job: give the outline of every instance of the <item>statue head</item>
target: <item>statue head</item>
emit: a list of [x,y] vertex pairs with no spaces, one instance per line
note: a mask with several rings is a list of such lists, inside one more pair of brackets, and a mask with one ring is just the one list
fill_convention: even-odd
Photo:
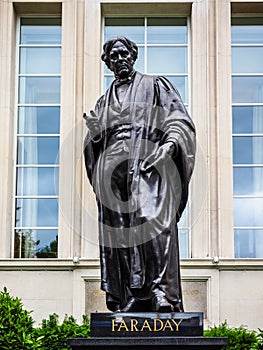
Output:
[[103,52],[101,58],[105,63],[110,70],[114,72],[115,77],[126,78],[133,70],[133,66],[138,56],[138,48],[136,44],[130,40],[125,37],[118,37],[111,39],[106,42],[103,47]]

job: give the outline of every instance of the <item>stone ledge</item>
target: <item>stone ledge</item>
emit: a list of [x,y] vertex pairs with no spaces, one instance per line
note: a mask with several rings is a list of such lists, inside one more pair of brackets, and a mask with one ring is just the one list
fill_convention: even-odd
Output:
[[[99,259],[93,259],[79,258],[78,263],[74,263],[72,258],[63,259],[59,258],[53,259],[27,259],[5,258],[0,258],[0,270],[7,270],[11,271],[24,270],[61,270],[59,269],[67,270],[88,269],[86,270],[92,269],[99,270],[100,268]],[[181,259],[180,264],[183,277],[187,278],[188,277],[183,275],[183,271],[191,269],[195,270],[197,269],[214,270],[225,271],[223,270],[231,271],[244,270],[263,271],[263,259],[228,259],[220,258],[218,263],[213,263],[213,258],[206,258],[204,259]],[[99,282],[100,276],[99,274],[95,277]],[[89,276],[83,276],[84,279],[89,279]]]
[[224,346],[228,344],[228,338],[216,338],[194,337],[173,337],[153,338],[149,338],[145,337],[137,338],[119,337],[121,338],[76,338],[67,340],[67,344],[74,350],[85,350],[90,349],[101,350],[110,349],[119,350],[123,349],[128,350],[149,350],[153,349],[160,350],[220,350]]

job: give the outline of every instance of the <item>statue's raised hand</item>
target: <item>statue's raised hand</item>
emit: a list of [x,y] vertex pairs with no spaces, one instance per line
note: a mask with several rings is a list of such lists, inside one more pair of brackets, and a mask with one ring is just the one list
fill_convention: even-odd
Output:
[[87,127],[88,127],[90,134],[90,135],[93,140],[97,140],[101,138],[101,136],[102,128],[97,116],[94,111],[91,110],[89,115],[88,116],[85,112],[83,115],[84,120],[85,119]]

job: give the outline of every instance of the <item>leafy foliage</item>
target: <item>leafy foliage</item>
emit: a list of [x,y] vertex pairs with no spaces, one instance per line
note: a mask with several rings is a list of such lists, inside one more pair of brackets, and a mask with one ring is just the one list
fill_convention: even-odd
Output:
[[49,243],[51,244],[44,246],[46,247],[39,249],[41,250],[36,251],[36,254],[37,258],[55,258],[57,257],[58,241],[58,235],[57,235],[55,240],[51,242]]
[[263,349],[258,342],[258,337],[255,331],[250,331],[246,329],[246,328],[242,326],[237,328],[230,328],[226,321],[220,325],[210,328],[204,332],[204,337],[228,337],[228,345],[222,348],[225,350],[256,350]]
[[48,319],[44,319],[40,327],[34,329],[34,322],[31,316],[31,312],[24,309],[21,299],[10,296],[10,295],[5,287],[1,293],[0,291],[0,349],[3,350],[63,350],[70,349],[66,344],[66,339],[73,337],[89,337],[90,333],[89,319],[84,315],[82,325],[78,325],[73,317],[66,315],[62,323],[60,325],[59,323],[57,314],[50,315]]
[[20,299],[11,297],[6,288],[5,287],[1,293],[0,291],[0,350],[18,350],[35,349],[39,349],[38,345],[39,345],[38,341],[34,337],[34,331],[33,326],[34,322],[31,316],[31,312],[23,309],[23,305]]
[[[50,314],[48,319],[44,319],[38,328],[34,328],[34,322],[31,316],[31,312],[24,309],[20,299],[11,296],[5,287],[0,294],[0,350],[66,350],[70,349],[66,344],[66,338],[83,337],[90,337],[90,326],[88,317],[83,315],[83,320],[81,325],[77,324],[75,319],[71,316],[66,315],[62,323],[60,325],[58,314]],[[263,350],[263,332],[260,328],[258,333],[248,330],[243,326],[236,328],[230,328],[226,321],[220,325],[212,327],[204,332],[204,336],[209,337],[228,337],[229,344],[222,349],[226,350]]]
[[40,328],[36,329],[35,331],[39,340],[40,338],[42,344],[41,349],[46,350],[65,350],[70,349],[66,344],[66,339],[76,337],[89,337],[90,333],[90,329],[89,320],[87,316],[83,316],[83,320],[82,325],[79,326],[74,318],[66,315],[61,325],[59,324],[58,319],[58,315],[54,313],[50,315],[48,319],[44,319]]
[[257,336],[258,345],[258,349],[261,350],[263,350],[263,331],[262,329],[258,329],[259,332]]
[[35,258],[36,254],[35,254],[38,244],[39,246],[40,240],[36,240],[35,241],[33,232],[30,228],[29,230],[24,232],[22,229],[17,229],[15,232],[15,257],[24,258]]

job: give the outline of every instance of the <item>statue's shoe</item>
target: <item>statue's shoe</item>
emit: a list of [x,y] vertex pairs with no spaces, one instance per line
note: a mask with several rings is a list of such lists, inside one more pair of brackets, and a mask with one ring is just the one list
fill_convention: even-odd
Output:
[[174,309],[173,305],[169,303],[169,302],[165,296],[154,296],[152,300],[153,311],[156,312],[173,312],[174,310]]
[[112,301],[110,302],[108,302],[107,305],[108,309],[113,312],[118,312],[122,311],[120,309],[120,304]]
[[131,297],[128,301],[124,308],[121,309],[121,312],[131,312],[135,311],[134,308],[135,310],[136,299],[133,297]]

